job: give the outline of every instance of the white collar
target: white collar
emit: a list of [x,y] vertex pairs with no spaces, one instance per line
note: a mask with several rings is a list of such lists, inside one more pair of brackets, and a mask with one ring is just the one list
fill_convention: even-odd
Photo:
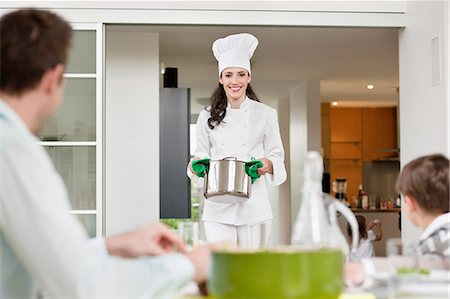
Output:
[[249,105],[249,104],[251,100],[247,95],[240,105],[240,107],[238,108],[231,108],[231,105],[229,101],[227,101],[227,108],[230,109],[237,109],[244,108]]
[[444,225],[450,223],[450,213],[444,213],[433,220],[426,228],[423,232],[420,238],[420,240],[423,240],[429,237],[435,230]]

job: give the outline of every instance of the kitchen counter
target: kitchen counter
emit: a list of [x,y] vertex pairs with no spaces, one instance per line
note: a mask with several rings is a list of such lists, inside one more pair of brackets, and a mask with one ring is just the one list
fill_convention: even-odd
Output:
[[351,208],[352,212],[357,213],[392,213],[397,212],[397,213],[401,211],[401,208],[385,209],[355,209]]
[[[373,210],[367,209],[351,209],[355,215],[361,215],[365,217],[367,223],[378,218],[381,222],[382,234],[382,240],[373,242],[374,247],[376,256],[386,256],[386,241],[391,238],[401,238],[400,223],[400,217],[399,215],[400,209]],[[338,216],[338,222],[343,235],[347,237],[347,222],[344,217]]]

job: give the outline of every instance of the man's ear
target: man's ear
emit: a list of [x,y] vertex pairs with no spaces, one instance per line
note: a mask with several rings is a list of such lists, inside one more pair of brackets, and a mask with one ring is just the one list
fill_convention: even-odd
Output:
[[55,88],[59,87],[63,83],[63,79],[64,71],[65,70],[64,65],[60,64],[59,64],[45,72],[41,80],[40,85],[43,91],[47,94],[48,94],[52,93]]

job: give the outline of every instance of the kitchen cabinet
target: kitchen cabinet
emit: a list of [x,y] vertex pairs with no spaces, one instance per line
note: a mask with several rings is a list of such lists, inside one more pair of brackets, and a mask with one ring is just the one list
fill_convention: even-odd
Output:
[[360,142],[362,139],[362,133],[361,129],[362,125],[362,108],[332,108],[330,113],[331,119],[331,142]]
[[397,109],[394,107],[390,107],[386,108],[366,108],[362,109],[362,136],[363,140],[362,145],[363,145],[362,152],[364,161],[370,161],[391,158],[398,158],[398,153],[396,150],[398,146],[397,139]]
[[[323,144],[328,146],[330,143],[330,170],[331,182],[337,178],[347,178],[347,197],[350,201],[353,196],[357,194],[358,189],[358,185],[363,183],[363,161],[368,161],[379,160],[396,157],[397,141],[397,115],[395,107],[365,108],[339,108],[322,105],[322,117],[329,117],[329,135],[325,134],[322,135]],[[322,120],[322,124],[327,124],[327,119]],[[323,141],[329,137],[331,139]]]
[[331,144],[330,167],[330,177],[332,182],[337,178],[347,178],[347,197],[350,201],[352,195],[356,194],[359,184],[362,183],[362,134],[361,126],[362,122],[362,108],[330,108],[330,128]]
[[321,138],[323,153],[323,159],[328,160],[330,159],[331,155],[331,135],[330,120],[331,122],[330,115],[330,103],[321,103]]
[[63,101],[57,112],[49,119],[39,136],[41,140],[40,144],[46,149],[54,163],[56,169],[60,174],[67,188],[72,210],[67,212],[74,214],[82,223],[91,237],[100,236],[102,232],[102,83],[102,25],[84,23],[86,24],[72,24],[74,31],[73,46],[70,51],[68,64],[64,75],[66,82]]
[[332,159],[361,159],[362,157],[361,152],[362,154],[362,146],[361,142],[333,142],[331,145],[331,155]]

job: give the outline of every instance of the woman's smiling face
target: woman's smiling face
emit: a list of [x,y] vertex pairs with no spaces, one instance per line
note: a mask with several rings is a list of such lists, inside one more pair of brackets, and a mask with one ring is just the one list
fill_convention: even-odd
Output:
[[247,87],[251,80],[249,73],[246,69],[237,67],[231,67],[223,70],[219,81],[223,86],[228,99],[228,100],[233,101],[242,101],[245,99]]

